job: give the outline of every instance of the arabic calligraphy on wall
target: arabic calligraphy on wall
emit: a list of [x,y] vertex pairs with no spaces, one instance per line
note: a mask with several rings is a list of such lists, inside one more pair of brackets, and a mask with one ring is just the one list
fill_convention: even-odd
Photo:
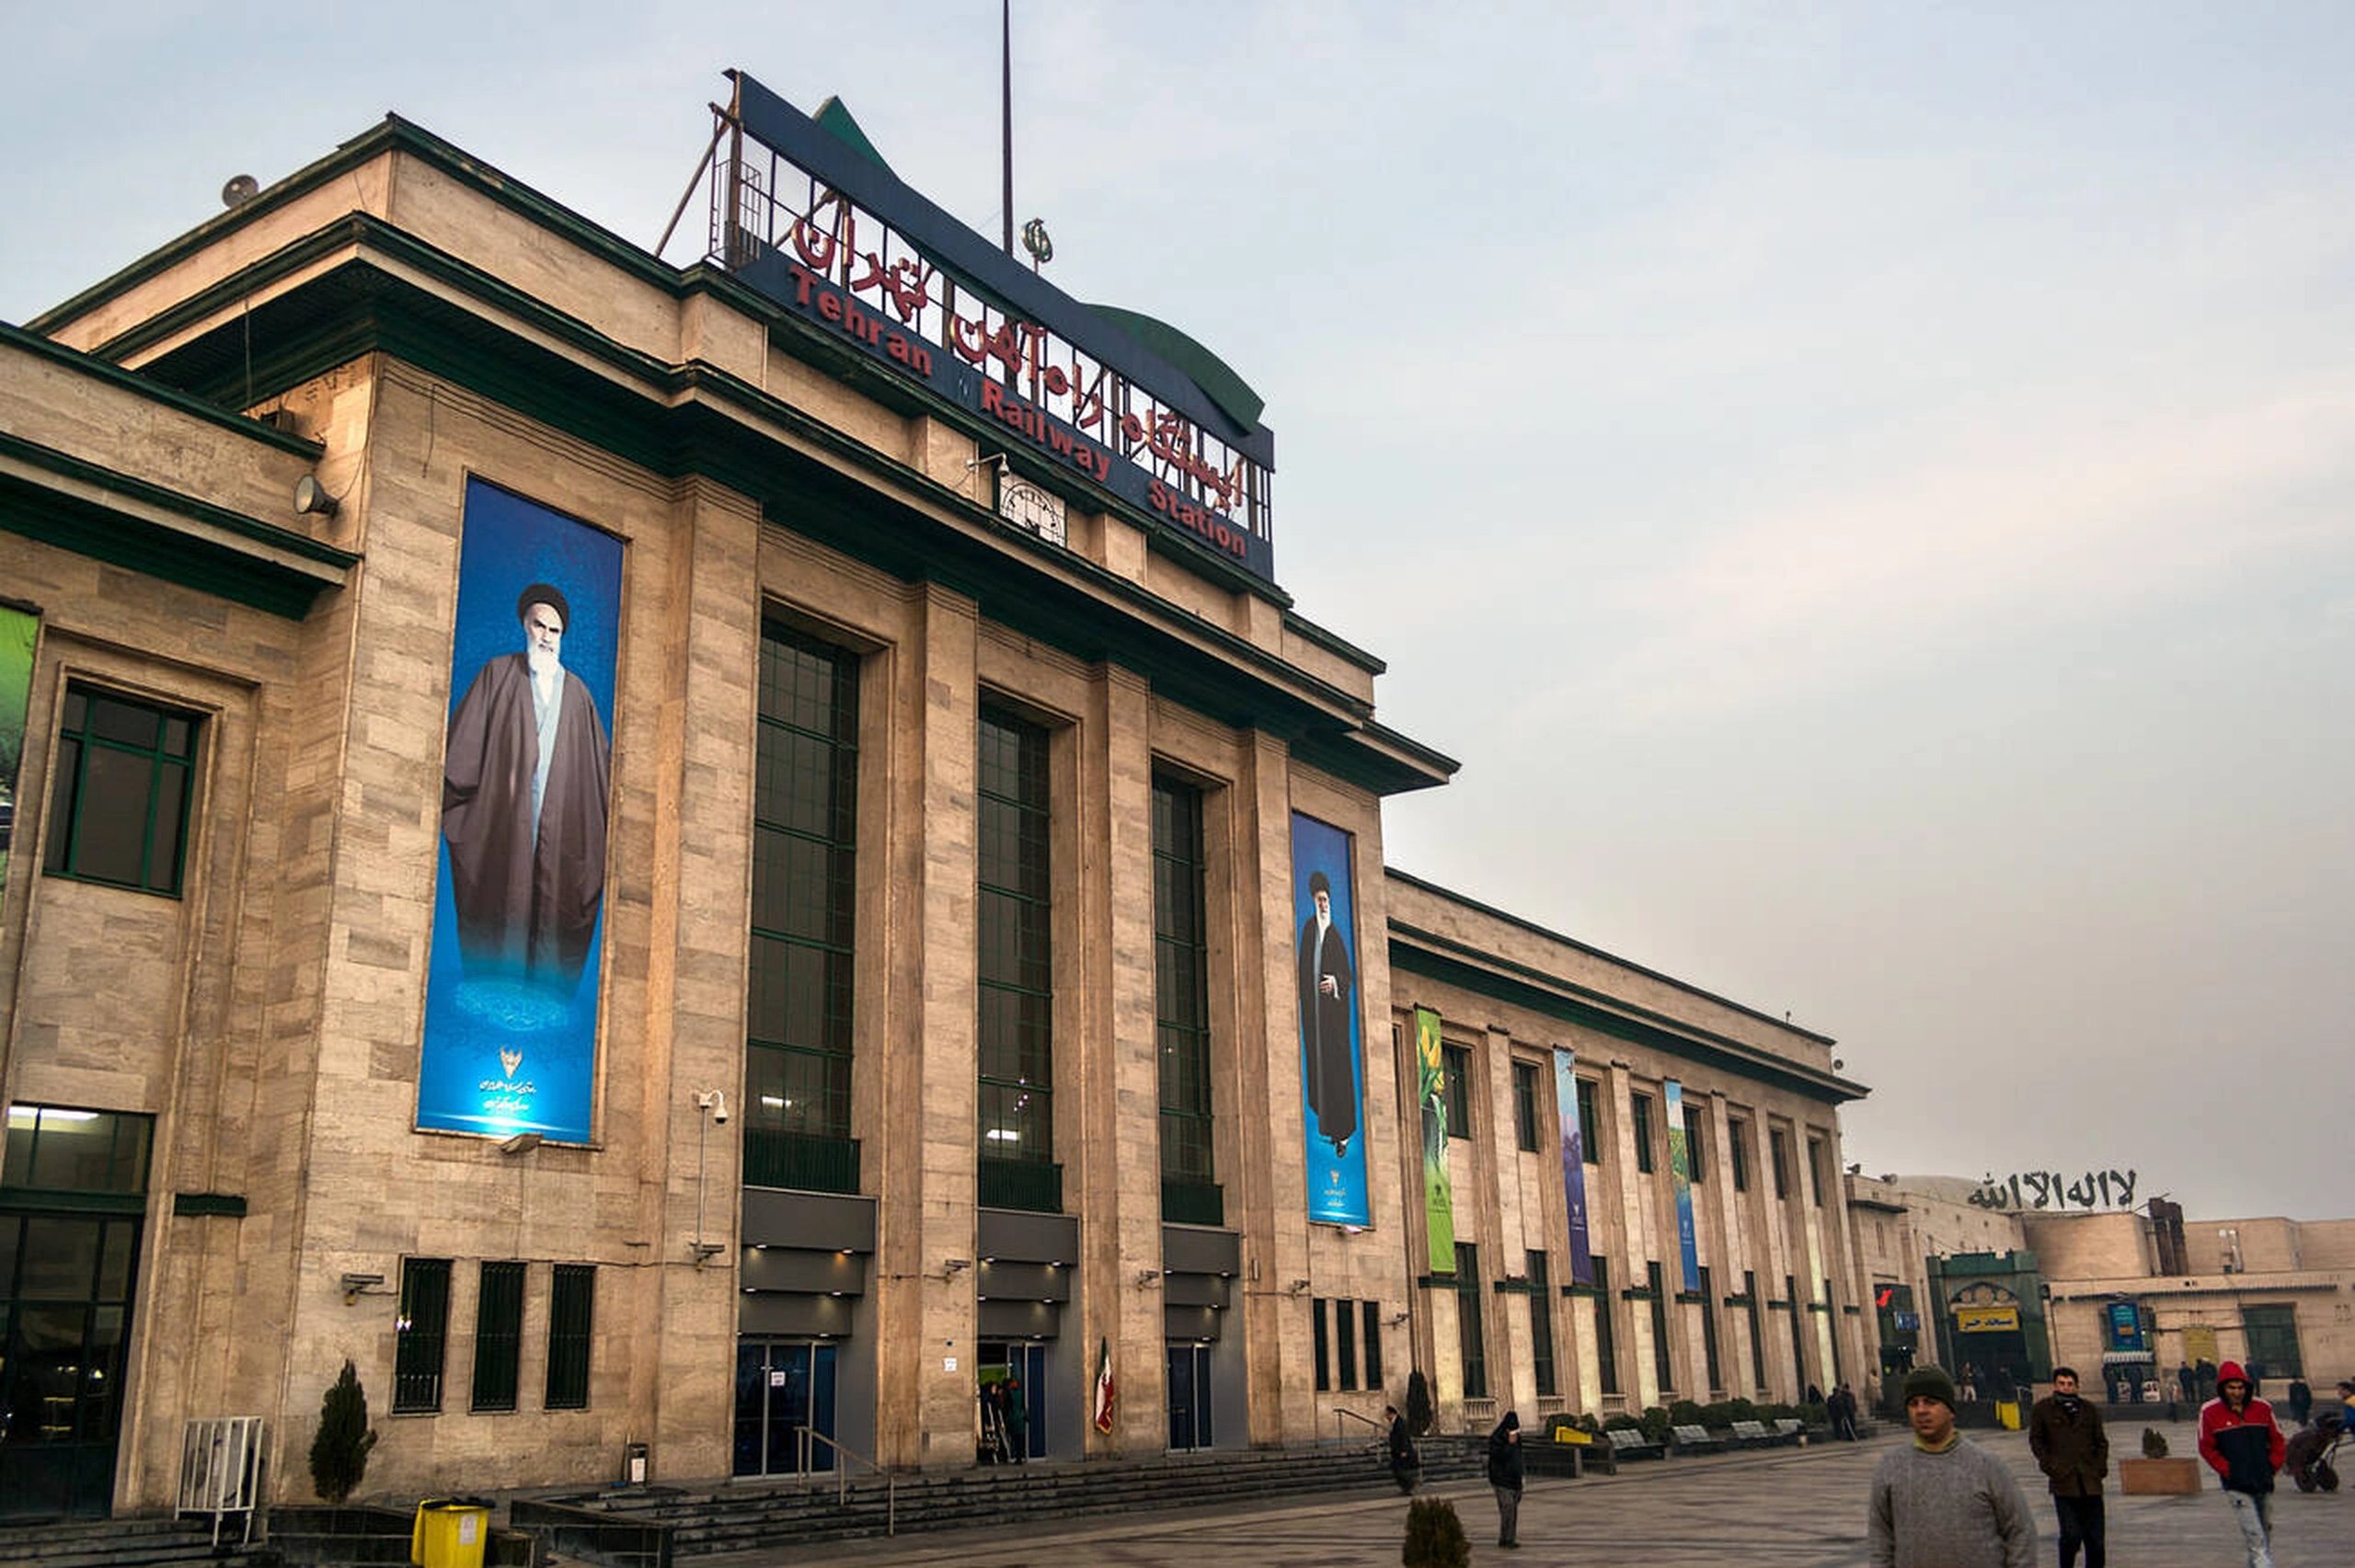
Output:
[[1970,1205],[1989,1209],[2008,1210],[2021,1209],[2132,1207],[2138,1175],[2134,1170],[2087,1171],[2081,1176],[2067,1178],[2059,1171],[2016,1173],[2001,1182],[1992,1173],[1982,1177],[1982,1185],[1966,1199]]

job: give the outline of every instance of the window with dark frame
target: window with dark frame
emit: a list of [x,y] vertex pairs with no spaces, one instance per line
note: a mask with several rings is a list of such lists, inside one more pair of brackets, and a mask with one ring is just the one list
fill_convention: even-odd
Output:
[[1737,1192],[1746,1192],[1749,1188],[1749,1162],[1746,1123],[1729,1119],[1729,1136],[1731,1173],[1734,1187]]
[[1722,1391],[1725,1386],[1721,1365],[1717,1321],[1719,1307],[1714,1289],[1712,1271],[1706,1265],[1698,1269],[1698,1292],[1700,1299],[1706,1376],[1711,1391]]
[[1312,1302],[1312,1328],[1314,1375],[1314,1387],[1316,1391],[1328,1391],[1331,1387],[1331,1374],[1329,1365],[1328,1299],[1315,1297]]
[[1762,1395],[1769,1391],[1768,1374],[1764,1357],[1761,1299],[1755,1272],[1745,1270],[1743,1276],[1743,1294],[1746,1305],[1750,1343],[1752,1356],[1754,1391]]
[[1844,1375],[1841,1356],[1836,1304],[1832,1291],[1832,1281],[1827,1277],[1822,1280],[1822,1300],[1831,1332],[1826,1336],[1830,1346],[1832,1360],[1825,1391],[1827,1394],[1843,1380]]
[[553,1270],[545,1408],[552,1410],[586,1409],[589,1399],[596,1268],[592,1265],[557,1265]]
[[50,875],[171,897],[180,895],[201,722],[196,715],[75,682],[69,683],[59,733],[51,821],[46,836],[45,871]]
[[2303,1358],[2294,1306],[2282,1304],[2245,1305],[2243,1311],[2250,1367],[2261,1368],[2263,1378],[2282,1379],[2303,1377]]
[[525,1265],[520,1262],[482,1262],[480,1268],[469,1409],[475,1413],[513,1412],[517,1407]]
[[991,1185],[990,1164],[1031,1168],[1028,1178],[1006,1173],[998,1190],[983,1194],[993,1206],[1061,1211],[1060,1183],[1038,1181],[1035,1171],[1054,1162],[1052,1100],[1052,989],[1048,734],[1042,727],[985,707],[979,719],[977,966],[980,1155],[985,1185]]
[[1789,1181],[1787,1138],[1783,1128],[1769,1128],[1770,1156],[1775,1197],[1778,1200],[1787,1199]]
[[1553,1319],[1554,1294],[1549,1282],[1547,1253],[1533,1250],[1524,1255],[1531,1323],[1531,1354],[1536,1394],[1549,1398],[1558,1392]]
[[435,1413],[441,1410],[445,1357],[451,1259],[411,1257],[402,1261],[399,1303],[396,1322],[396,1362],[392,1406],[393,1413]]
[[1357,1303],[1350,1300],[1337,1300],[1334,1304],[1334,1335],[1337,1348],[1338,1387],[1343,1391],[1355,1391],[1358,1387],[1357,1329],[1358,1324]]
[[1152,793],[1156,1031],[1159,1063],[1160,1162],[1166,1205],[1177,1200],[1187,1212],[1163,1215],[1165,1221],[1221,1224],[1224,1216],[1215,1185],[1204,808],[1203,792],[1174,780],[1156,775]]
[[1786,1275],[1785,1278],[1786,1299],[1787,1304],[1795,1368],[1794,1401],[1804,1398],[1804,1386],[1809,1382],[1805,1355],[1804,1304],[1797,1293],[1795,1276]]
[[848,1193],[859,1188],[855,1145],[851,1141],[856,846],[858,657],[769,622],[762,627],[756,734],[744,1155],[747,1184]]
[[1596,1082],[1579,1078],[1576,1082],[1576,1098],[1580,1127],[1583,1163],[1593,1165],[1601,1165],[1600,1137],[1601,1128]]
[[1647,1173],[1652,1173],[1655,1169],[1652,1143],[1652,1102],[1650,1096],[1638,1093],[1631,1095],[1631,1123],[1637,1172]]
[[1822,1139],[1810,1136],[1807,1141],[1807,1161],[1812,1205],[1820,1208],[1824,1204],[1824,1166],[1825,1146]]
[[1518,1149],[1526,1151],[1535,1151],[1540,1148],[1539,1070],[1534,1063],[1515,1061],[1511,1065],[1515,1133]]
[[1450,1138],[1468,1139],[1472,1136],[1469,1078],[1470,1051],[1465,1047],[1442,1045],[1442,1092]]
[[1601,1391],[1608,1396],[1621,1392],[1616,1350],[1614,1301],[1608,1260],[1599,1253],[1590,1258],[1593,1281],[1596,1330],[1596,1350]]
[[1657,1383],[1663,1395],[1675,1390],[1672,1357],[1669,1336],[1668,1294],[1664,1283],[1662,1265],[1654,1260],[1646,1263]]
[[1380,1306],[1378,1302],[1369,1300],[1361,1303],[1365,1375],[1365,1386],[1369,1389],[1381,1389],[1384,1385],[1384,1370],[1381,1345],[1381,1327]]
[[1455,1246],[1456,1285],[1458,1295],[1459,1349],[1464,1395],[1467,1398],[1488,1397],[1484,1328],[1482,1321],[1482,1286],[1476,1243],[1457,1242]]
[[1688,1173],[1691,1181],[1697,1185],[1704,1180],[1703,1150],[1706,1145],[1703,1121],[1694,1107],[1687,1104],[1683,1112]]

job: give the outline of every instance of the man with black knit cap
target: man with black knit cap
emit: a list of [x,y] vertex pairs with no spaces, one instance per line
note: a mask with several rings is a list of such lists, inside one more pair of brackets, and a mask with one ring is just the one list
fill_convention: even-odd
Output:
[[2205,1403],[2200,1414],[2198,1447],[2200,1456],[2216,1471],[2246,1543],[2248,1568],[2274,1568],[2270,1551],[2271,1502],[2275,1475],[2286,1459],[2286,1441],[2268,1402],[2256,1397],[2250,1376],[2238,1362],[2226,1361],[2216,1369],[2217,1396]]
[[1955,1428],[1956,1388],[1952,1379],[1940,1368],[1926,1365],[1908,1374],[1903,1390],[1913,1443],[1883,1455],[1873,1478],[1867,1514],[1870,1568],[2035,1568],[2036,1529],[2028,1502],[2005,1464],[1986,1450],[1962,1438]]

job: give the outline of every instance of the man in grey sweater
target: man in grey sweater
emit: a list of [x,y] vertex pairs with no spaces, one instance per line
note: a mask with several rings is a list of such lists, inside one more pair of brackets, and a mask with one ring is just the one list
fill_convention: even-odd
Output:
[[1883,1455],[1874,1475],[1867,1514],[1870,1568],[2035,1568],[2036,1530],[2028,1502],[2006,1466],[1986,1450],[1960,1437],[1955,1427],[1956,1384],[1944,1370],[1926,1365],[1909,1373],[1904,1385],[1906,1408],[1913,1436],[1912,1444]]

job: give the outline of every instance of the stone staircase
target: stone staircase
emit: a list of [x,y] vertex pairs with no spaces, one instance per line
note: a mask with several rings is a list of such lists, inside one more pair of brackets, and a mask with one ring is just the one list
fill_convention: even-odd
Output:
[[[715,1558],[763,1549],[886,1534],[911,1534],[968,1527],[1305,1496],[1376,1495],[1395,1489],[1376,1444],[1283,1450],[1250,1450],[1073,1464],[1046,1463],[896,1477],[892,1484],[871,1475],[838,1485],[832,1477],[698,1488],[637,1487],[513,1504],[511,1524],[537,1532],[565,1559],[627,1567],[684,1558]],[[1433,1436],[1422,1441],[1425,1484],[1480,1478],[1486,1464],[1480,1440]]]
[[0,1525],[0,1568],[36,1564],[40,1568],[149,1568],[175,1564],[227,1564],[234,1568],[260,1568],[277,1559],[262,1546],[239,1547],[236,1525],[224,1528],[223,1549],[216,1554],[209,1522],[155,1517],[131,1517],[25,1526]]

